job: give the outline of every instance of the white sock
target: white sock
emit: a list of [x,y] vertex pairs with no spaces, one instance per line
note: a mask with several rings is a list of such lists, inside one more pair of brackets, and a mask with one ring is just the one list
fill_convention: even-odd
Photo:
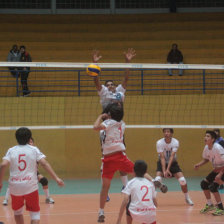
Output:
[[211,199],[207,199],[207,203],[208,205],[212,205],[213,204]]
[[99,208],[101,209],[99,209],[99,214],[104,214],[104,209]]
[[49,198],[50,197],[49,190],[50,189],[43,189],[43,190],[45,193],[46,198]]
[[160,176],[156,176],[155,178],[155,182],[156,181],[162,182],[162,178]]
[[186,199],[190,198],[189,197],[188,191],[187,193],[184,193]]
[[5,200],[7,200],[8,201],[10,193],[9,187],[8,186],[5,196]]
[[128,178],[127,175],[125,176],[120,176],[123,186],[126,186],[128,182]]

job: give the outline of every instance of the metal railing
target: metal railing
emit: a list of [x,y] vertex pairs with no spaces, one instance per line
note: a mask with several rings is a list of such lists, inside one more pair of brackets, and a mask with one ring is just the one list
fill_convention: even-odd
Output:
[[[163,95],[168,94],[172,95],[179,94],[203,94],[210,93],[208,94],[224,93],[224,72],[222,71],[207,70],[203,69],[199,70],[184,70],[183,76],[179,76],[178,70],[173,70],[173,75],[169,77],[167,69],[131,69],[127,89],[127,95],[147,95],[151,94],[154,95],[158,94]],[[40,96],[90,96],[96,94],[96,89],[93,80],[93,78],[87,75],[85,69],[35,69],[37,68],[31,70],[28,79],[28,86],[33,96],[39,97]],[[12,77],[7,69],[2,69],[0,72],[0,96],[19,96],[23,95],[23,90],[21,82],[21,78],[18,72],[15,78]],[[100,76],[100,80],[103,85],[106,80],[113,80],[117,84],[122,83],[125,71],[122,69],[104,69]]]
[[147,0],[149,1],[142,0],[84,0],[80,1],[74,0],[39,0],[33,1],[11,0],[0,0],[0,13],[41,14],[100,14],[139,13],[153,13],[182,12],[188,11],[189,12],[195,11],[199,12],[204,11],[224,11],[224,2],[221,0],[206,0],[202,1],[198,0],[182,0],[178,1],[172,0]]

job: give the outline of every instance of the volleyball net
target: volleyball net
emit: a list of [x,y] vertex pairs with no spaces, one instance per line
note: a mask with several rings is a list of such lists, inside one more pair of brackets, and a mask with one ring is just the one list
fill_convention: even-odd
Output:
[[[169,64],[143,64],[113,63],[98,63],[102,70],[99,77],[102,84],[107,80],[114,80],[115,84],[120,84],[124,77],[125,69],[130,69],[130,73],[129,78],[124,106],[125,114],[124,119],[128,128],[160,128],[164,127],[185,128],[224,128],[224,102],[223,98],[224,88],[224,65]],[[91,128],[98,114],[102,113],[102,108],[100,104],[93,78],[86,74],[86,67],[91,63],[58,63],[38,62],[24,63],[0,62],[0,130],[6,130],[15,129],[20,126],[27,126],[33,129],[80,129]],[[22,90],[20,72],[14,78],[8,69],[30,67],[30,71],[28,79],[28,87],[32,94],[28,97],[22,97]],[[168,75],[168,69],[172,69],[172,76]],[[183,70],[183,75],[179,75],[179,69]]]

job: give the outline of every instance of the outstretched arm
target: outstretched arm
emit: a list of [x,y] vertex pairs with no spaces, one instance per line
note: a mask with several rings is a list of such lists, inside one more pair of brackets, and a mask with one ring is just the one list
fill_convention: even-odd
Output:
[[153,180],[153,178],[147,173],[145,173],[144,176],[145,178],[152,182]]
[[[134,49],[132,48],[130,48],[126,51],[128,52],[124,52],[125,58],[126,63],[130,63],[133,57],[134,58],[136,55],[136,53]],[[127,69],[125,71],[124,81],[123,79],[122,85],[124,89],[126,89],[128,80],[129,78],[130,71],[131,70]]]
[[129,195],[125,194],[124,193],[124,198],[121,205],[118,217],[116,224],[120,224],[121,222],[122,217],[126,207],[129,201]]
[[[93,64],[94,63],[98,63],[98,61],[103,57],[99,54],[101,53],[97,50],[93,50],[92,57]],[[94,79],[94,81],[97,91],[101,91],[102,87],[98,76],[95,76]]]
[[176,153],[177,152],[172,152],[170,157],[169,160],[165,173],[165,177],[172,177],[172,173],[170,172],[170,168],[174,159],[174,157]]
[[208,159],[204,159],[202,160],[198,163],[194,165],[194,169],[197,170],[198,170],[200,166],[202,166],[208,162],[210,161]]
[[160,159],[162,168],[162,172],[165,179],[166,177],[166,162],[164,152],[160,152],[162,153],[158,153],[160,154]]
[[108,114],[104,113],[105,114],[100,114],[96,120],[93,127],[94,130],[98,131],[106,129],[107,128],[103,125],[102,124],[102,119],[107,119],[108,118]]
[[60,179],[56,174],[49,163],[43,158],[38,161],[41,165],[51,176],[57,183],[59,186],[64,186],[64,184],[63,180]]

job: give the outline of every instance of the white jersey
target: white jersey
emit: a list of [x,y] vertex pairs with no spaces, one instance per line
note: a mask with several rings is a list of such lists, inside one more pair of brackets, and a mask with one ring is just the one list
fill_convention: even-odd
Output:
[[123,137],[125,129],[125,124],[123,121],[119,122],[116,121],[112,119],[109,119],[102,122],[102,123],[106,128],[103,134],[104,138],[102,139],[102,143],[103,155],[105,155],[116,152],[117,151],[125,151],[125,147],[123,141]]
[[[157,152],[160,153],[164,152],[165,160],[167,164],[168,162],[172,152],[177,152],[177,151],[179,147],[179,141],[177,139],[173,138],[172,138],[170,143],[166,143],[165,140],[165,138],[161,138],[163,139],[158,140],[156,145],[157,149]],[[175,161],[176,159],[176,155],[175,153],[174,160]],[[160,159],[160,156],[159,157]]]
[[8,160],[10,163],[10,172],[9,183],[10,193],[13,195],[23,195],[31,193],[38,189],[37,168],[37,162],[41,159],[47,157],[43,154],[42,154],[38,148],[28,144],[26,145],[18,145],[13,147],[8,150],[6,154],[3,158],[4,160]]
[[125,90],[121,84],[116,87],[116,91],[114,93],[108,90],[108,88],[106,86],[102,85],[102,87],[100,91],[98,91],[98,95],[100,96],[100,102],[104,110],[108,104],[114,102],[124,102],[125,95],[124,94],[126,90]]
[[214,143],[212,148],[210,151],[207,144],[206,147],[205,145],[202,156],[203,158],[208,160],[212,163],[213,167],[214,168],[218,168],[224,166],[224,149],[220,144],[216,143]]
[[153,199],[156,198],[156,193],[155,189],[154,184],[145,178],[137,177],[135,177],[127,183],[126,187],[121,192],[131,196],[131,201],[129,206],[129,210],[133,219],[138,222],[143,223],[152,223],[156,221],[156,207],[154,204]]

